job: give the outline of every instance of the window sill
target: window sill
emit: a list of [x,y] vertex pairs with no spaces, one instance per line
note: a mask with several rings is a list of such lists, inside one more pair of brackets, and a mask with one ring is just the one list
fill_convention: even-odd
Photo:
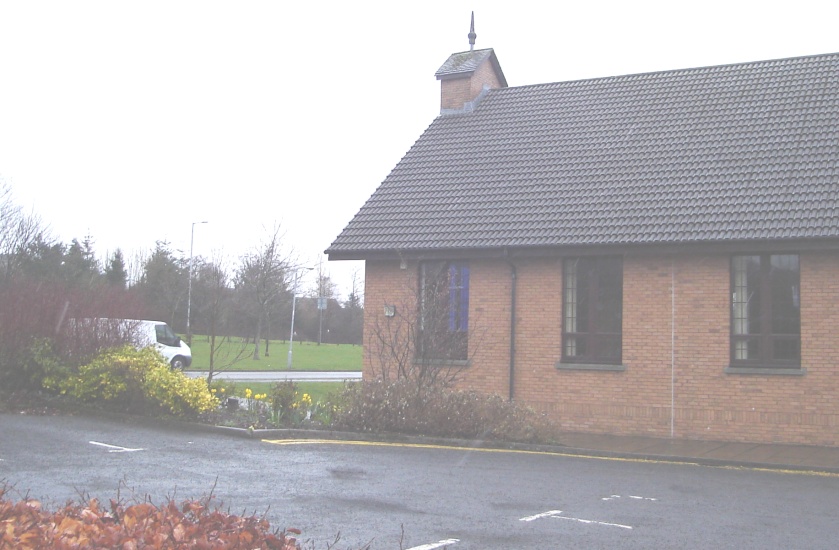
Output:
[[806,369],[798,367],[743,367],[729,366],[724,370],[725,374],[744,375],[768,375],[791,376],[802,376],[806,374]]
[[436,359],[432,359],[424,360],[418,359],[413,361],[415,365],[419,365],[426,364],[430,366],[449,367],[467,367],[471,365],[471,360],[454,360]]
[[557,362],[554,367],[558,370],[573,370],[596,371],[624,372],[626,369],[625,365],[583,363],[579,363]]

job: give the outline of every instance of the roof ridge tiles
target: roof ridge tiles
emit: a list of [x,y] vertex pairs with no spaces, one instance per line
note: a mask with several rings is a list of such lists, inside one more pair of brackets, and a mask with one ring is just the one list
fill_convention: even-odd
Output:
[[757,68],[764,64],[773,64],[796,61],[804,61],[830,57],[839,57],[839,52],[816,54],[764,60],[739,62],[720,65],[711,65],[677,69],[668,69],[597,77],[593,77],[516,86],[509,86],[505,88],[490,90],[495,93],[530,88],[548,87],[558,84],[565,84],[569,85],[636,78],[671,75],[678,76],[692,76],[703,71],[718,70],[728,70],[750,66]]

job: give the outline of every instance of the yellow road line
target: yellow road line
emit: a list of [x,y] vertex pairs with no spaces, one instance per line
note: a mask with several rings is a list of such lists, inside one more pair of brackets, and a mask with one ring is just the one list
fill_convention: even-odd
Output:
[[567,453],[559,451],[545,451],[513,449],[466,447],[451,445],[411,443],[321,439],[261,439],[266,443],[283,446],[316,444],[413,448],[466,451],[490,453],[509,453],[591,459],[622,462],[698,466],[703,466],[723,469],[756,471],[760,472],[828,477],[839,477],[839,473],[804,470],[793,470],[780,467],[776,468],[763,466],[757,467],[725,465],[701,464],[697,462],[626,457],[615,457],[573,453]]

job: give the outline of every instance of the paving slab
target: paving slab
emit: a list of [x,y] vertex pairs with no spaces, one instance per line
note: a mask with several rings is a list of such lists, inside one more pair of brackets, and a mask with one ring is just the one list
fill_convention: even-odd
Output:
[[751,451],[758,447],[758,444],[750,443],[742,443],[734,442],[732,443],[725,443],[715,448],[708,450],[703,456],[711,459],[737,461],[745,461]]
[[812,470],[835,473],[839,473],[839,448],[808,445],[768,444],[660,438],[644,436],[630,436],[599,434],[568,433],[563,435],[562,440],[563,445],[581,452],[599,453],[610,456],[619,456],[645,458],[656,457],[691,462],[739,465],[798,470]]

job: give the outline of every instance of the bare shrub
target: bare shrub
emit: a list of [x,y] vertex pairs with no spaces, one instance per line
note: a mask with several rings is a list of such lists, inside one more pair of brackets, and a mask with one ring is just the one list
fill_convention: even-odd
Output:
[[341,397],[341,404],[333,420],[332,428],[375,433],[398,433],[442,437],[499,441],[552,443],[557,440],[557,430],[546,416],[528,408],[495,395],[486,395],[475,392],[435,388],[423,388],[418,392],[415,384],[407,379],[388,381],[377,379],[347,386]]
[[368,365],[363,383],[347,388],[343,395],[344,401],[333,422],[333,427],[368,432],[393,432],[434,436],[508,441],[549,442],[556,440],[554,428],[546,416],[498,396],[455,390],[460,374],[473,363],[481,344],[483,331],[474,309],[469,307],[469,264],[464,262],[426,261],[418,264],[418,271],[406,270],[406,278],[400,292],[395,292],[390,303],[383,304],[382,314],[374,308],[366,310],[373,316],[366,325],[366,349]]
[[372,318],[365,328],[366,352],[369,363],[368,371],[376,378],[384,381],[397,380],[410,380],[419,392],[423,388],[449,388],[454,386],[463,368],[471,363],[480,347],[483,332],[479,318],[470,316],[468,293],[468,265],[458,262],[424,262],[419,265],[418,277],[408,270],[401,291],[395,295],[392,302],[380,305],[389,313],[383,315],[377,306],[368,310]]

